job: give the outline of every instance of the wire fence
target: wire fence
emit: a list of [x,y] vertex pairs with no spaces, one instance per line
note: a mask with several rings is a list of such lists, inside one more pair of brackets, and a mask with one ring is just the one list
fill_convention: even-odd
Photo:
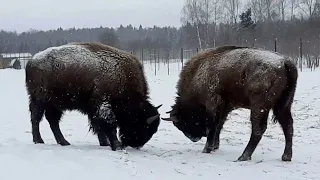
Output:
[[[201,50],[197,49],[185,49],[181,48],[181,49],[140,49],[142,50],[131,51],[137,58],[141,60],[143,64],[151,66],[156,76],[160,70],[163,71],[166,66],[166,71],[169,76],[170,74],[170,68],[175,68],[175,70],[180,70],[184,63]],[[320,53],[312,53],[309,51],[303,52],[303,48],[302,39],[301,37],[300,42],[298,49],[296,54],[284,54],[289,56],[300,70],[301,72],[304,68],[308,68],[311,72],[312,71],[319,67]],[[273,45],[274,45],[273,49],[269,48],[259,48],[269,50],[277,52],[279,51],[279,45],[277,39],[275,39]]]
[[[193,56],[201,51],[201,50],[197,48],[191,49],[185,49],[181,48],[171,49],[160,48],[156,49],[148,48],[150,49],[142,49],[129,51],[137,57],[144,65],[148,65],[150,70],[154,71],[155,75],[166,72],[166,74],[170,75],[170,72],[180,70],[186,61],[187,61]],[[299,67],[301,72],[303,68],[307,68],[313,71],[319,67],[320,53],[320,44],[312,42],[305,40],[305,43],[301,37],[300,41],[294,43],[294,47],[295,51],[287,49],[285,41],[276,39],[273,41],[268,41],[268,43],[259,42],[259,40],[254,40],[254,42],[244,42],[239,45],[246,46],[251,46],[273,51],[289,56],[293,60],[297,67]],[[2,57],[0,54],[0,68],[6,68],[19,67],[24,69],[28,61],[33,56],[29,53],[2,53]],[[20,65],[15,67],[15,61],[19,61]]]

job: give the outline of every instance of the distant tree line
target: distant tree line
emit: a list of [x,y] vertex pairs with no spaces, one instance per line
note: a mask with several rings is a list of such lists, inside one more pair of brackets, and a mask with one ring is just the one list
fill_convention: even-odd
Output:
[[55,30],[45,31],[32,30],[18,34],[14,32],[0,31],[0,52],[12,53],[15,52],[29,52],[33,54],[52,46],[56,46],[75,41],[97,41],[117,47],[126,50],[134,52],[150,49],[158,49],[175,50],[179,52],[181,48],[186,49],[203,49],[223,45],[239,45],[254,46],[272,50],[276,48],[279,52],[293,56],[299,56],[300,37],[303,41],[303,53],[319,57],[320,41],[320,6],[318,0],[248,0],[246,4],[241,4],[242,0],[186,0],[182,10],[181,27],[147,27],[121,26],[117,28],[109,28],[105,27],[76,29],[76,28],[65,29],[59,28]]

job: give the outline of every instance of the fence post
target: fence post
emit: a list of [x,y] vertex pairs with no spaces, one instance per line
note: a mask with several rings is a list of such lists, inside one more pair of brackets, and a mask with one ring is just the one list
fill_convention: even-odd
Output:
[[251,46],[255,47],[257,39],[255,38],[253,42],[253,45]]
[[154,50],[154,57],[155,71],[155,76],[157,73],[156,67],[158,66],[156,66],[157,62],[156,50]]
[[162,51],[158,49],[157,53],[158,67],[158,71],[160,71],[160,51]]
[[168,66],[168,76],[170,73],[170,50],[169,49],[165,49],[167,62]]
[[275,38],[274,45],[274,51],[277,52],[277,38]]
[[144,57],[142,56],[144,56],[143,52],[143,48],[142,47],[141,54],[142,63],[144,63]]
[[181,56],[180,54],[182,66],[183,68],[183,48],[181,48]]
[[303,58],[302,51],[302,37],[300,37],[300,50],[299,48],[300,52],[300,70],[302,73],[302,56]]

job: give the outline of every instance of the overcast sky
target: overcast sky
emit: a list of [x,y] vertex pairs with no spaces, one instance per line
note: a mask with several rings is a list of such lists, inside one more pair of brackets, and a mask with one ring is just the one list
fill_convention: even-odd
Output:
[[96,27],[100,26],[117,27],[121,24],[126,25],[131,24],[136,27],[140,25],[152,27],[153,25],[162,26],[180,26],[181,9],[185,0],[10,0],[3,3],[1,3],[0,18],[0,29],[9,30],[14,30],[18,32],[34,29],[42,30],[55,29],[59,27],[68,28],[75,26],[76,28],[87,27]]

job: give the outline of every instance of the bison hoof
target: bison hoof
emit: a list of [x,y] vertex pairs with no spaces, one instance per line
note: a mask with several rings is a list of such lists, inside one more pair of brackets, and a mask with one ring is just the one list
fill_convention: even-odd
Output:
[[35,139],[33,140],[34,144],[44,144],[44,141],[41,139]]
[[243,156],[243,155],[239,157],[238,160],[234,161],[236,162],[247,161],[251,160],[251,157],[249,156]]
[[103,141],[99,141],[100,146],[111,146],[110,142],[107,140]]
[[100,146],[110,146],[110,144],[108,143],[100,143]]
[[63,141],[58,143],[62,146],[67,146],[72,145],[67,141]]
[[213,149],[213,147],[205,147],[202,152],[203,153],[210,153]]
[[118,147],[113,147],[111,148],[113,152],[114,151],[124,150],[124,147],[122,146],[116,146]]
[[122,144],[120,142],[116,142],[118,143],[115,143],[112,145],[111,146],[112,151],[123,150],[124,149],[124,145],[123,147]]
[[285,162],[291,161],[292,157],[292,155],[287,154],[283,154],[282,157],[282,161],[286,161]]

